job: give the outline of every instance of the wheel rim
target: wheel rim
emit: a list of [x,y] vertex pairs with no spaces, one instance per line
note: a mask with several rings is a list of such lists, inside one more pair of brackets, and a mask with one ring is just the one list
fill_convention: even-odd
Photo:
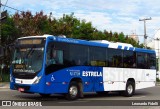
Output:
[[127,88],[128,93],[131,94],[132,94],[133,90],[133,86],[131,85],[130,84]]
[[73,97],[77,96],[78,90],[76,86],[71,86],[69,92],[71,96],[72,97]]

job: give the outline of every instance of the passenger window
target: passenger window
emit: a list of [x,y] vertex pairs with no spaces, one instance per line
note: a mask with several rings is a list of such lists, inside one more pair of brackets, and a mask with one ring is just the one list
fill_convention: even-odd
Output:
[[106,66],[107,65],[106,62],[107,62],[106,59],[106,49],[105,48],[95,47],[90,47],[89,52],[89,57],[90,65],[93,66]]
[[147,54],[143,53],[137,53],[137,68],[139,68],[146,69],[147,67]]
[[88,65],[88,47],[81,45],[77,45],[71,44],[70,47],[70,58],[69,56],[71,64],[72,65]]
[[52,48],[48,50],[47,55],[47,63],[46,61],[47,65],[48,66],[52,64],[63,64],[63,51],[61,50],[56,50],[53,48]]
[[149,59],[148,63],[149,69],[156,69],[156,55],[154,54],[148,54],[148,61]]
[[136,66],[136,54],[132,51],[124,51],[123,56],[124,69],[125,68],[135,68]]
[[108,49],[108,57],[109,67],[121,67],[119,68],[123,67],[122,56],[122,50],[112,49]]

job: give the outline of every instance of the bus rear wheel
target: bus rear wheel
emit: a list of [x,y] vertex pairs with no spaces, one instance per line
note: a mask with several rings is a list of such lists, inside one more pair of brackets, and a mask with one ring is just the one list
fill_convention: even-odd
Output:
[[124,96],[129,97],[131,97],[134,93],[135,91],[135,87],[134,82],[130,81],[128,81],[126,85],[126,90],[124,92]]
[[71,82],[68,89],[68,93],[66,95],[66,99],[70,100],[74,100],[78,98],[79,96],[79,90],[78,83],[74,82]]

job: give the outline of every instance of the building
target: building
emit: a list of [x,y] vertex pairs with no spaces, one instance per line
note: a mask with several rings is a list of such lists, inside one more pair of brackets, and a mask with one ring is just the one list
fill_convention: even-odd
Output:
[[159,57],[160,57],[160,29],[158,30],[156,31],[158,32],[156,32],[154,37],[155,41],[154,40],[155,44],[154,47],[156,51],[156,56]]
[[130,34],[129,37],[133,39],[138,43],[139,41],[138,35],[135,34],[137,33],[132,32],[131,36]]
[[160,29],[156,30],[155,34],[152,40],[150,41],[148,41],[147,46],[151,48],[156,51],[156,55],[158,62],[157,66],[158,70],[157,68],[158,72],[156,73],[158,73],[158,77],[160,80]]

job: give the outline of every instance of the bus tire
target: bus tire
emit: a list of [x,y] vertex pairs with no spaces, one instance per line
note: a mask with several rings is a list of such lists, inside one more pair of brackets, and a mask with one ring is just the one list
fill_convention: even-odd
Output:
[[68,93],[66,95],[66,99],[69,100],[75,100],[79,97],[80,93],[79,95],[80,91],[79,93],[80,89],[78,85],[78,83],[73,81],[74,82],[71,82],[68,89]]
[[126,85],[126,88],[124,92],[124,96],[129,97],[130,97],[134,94],[135,90],[135,86],[134,82],[130,81],[128,81]]

